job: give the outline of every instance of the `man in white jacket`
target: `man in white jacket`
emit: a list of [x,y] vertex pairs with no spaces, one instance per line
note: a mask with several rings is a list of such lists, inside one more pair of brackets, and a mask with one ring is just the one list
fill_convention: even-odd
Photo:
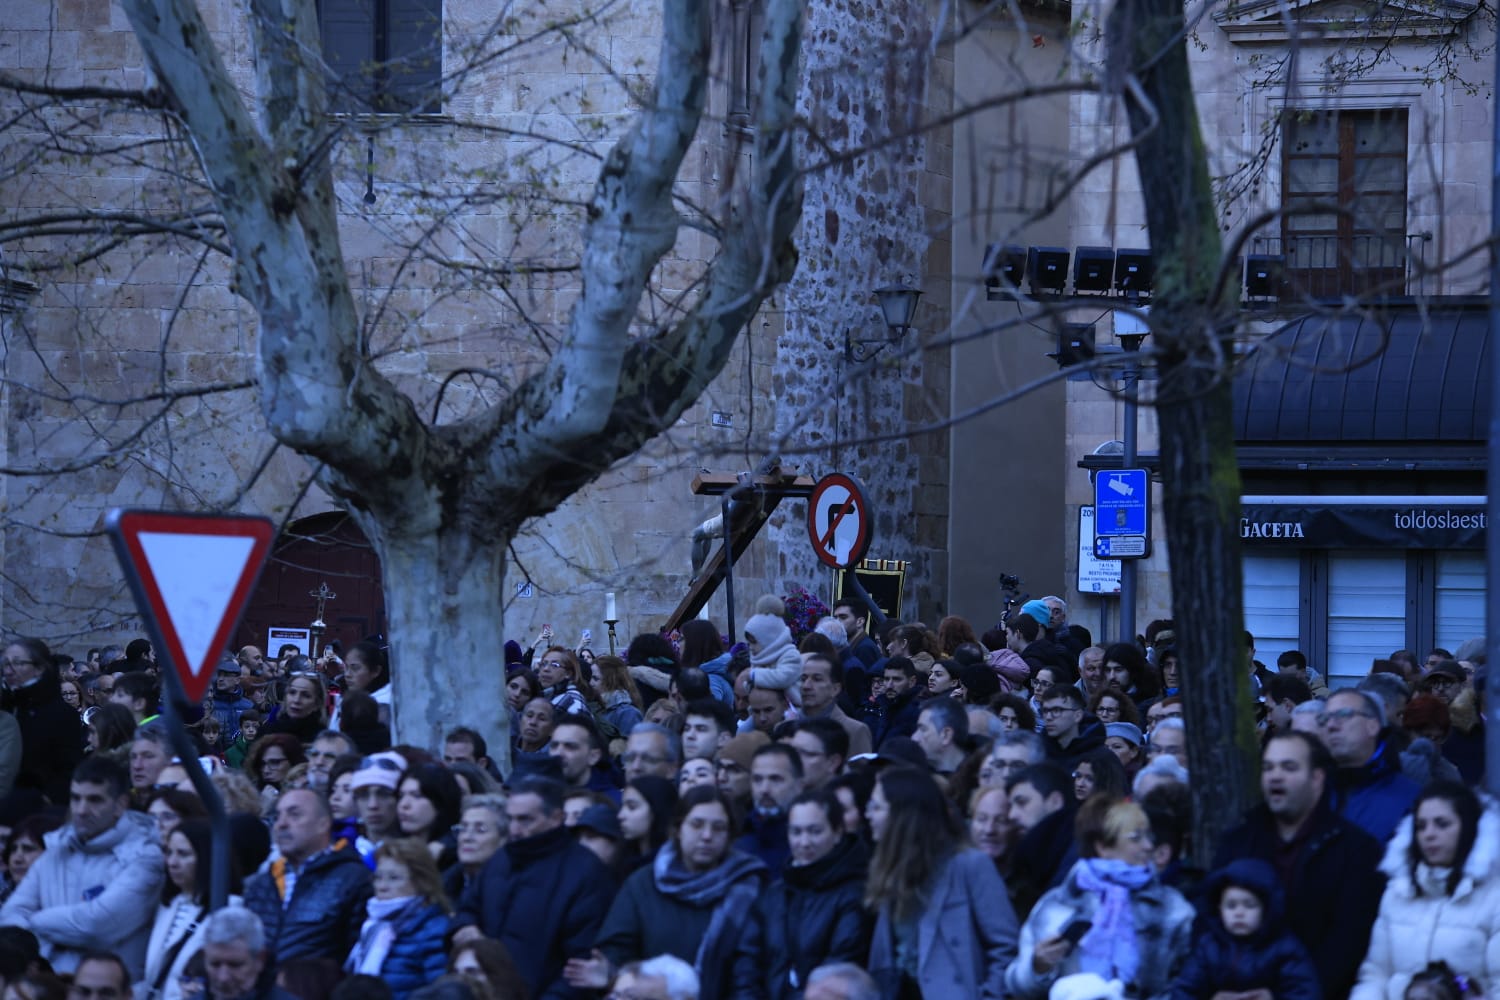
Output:
[[85,951],[110,950],[123,958],[133,980],[141,978],[150,926],[162,887],[164,864],[154,821],[146,815],[128,810],[129,776],[121,765],[97,755],[86,758],[73,772],[70,789],[70,822],[45,837],[45,849],[0,911],[0,926],[19,926],[31,930],[41,942],[42,954],[60,974],[74,973]]

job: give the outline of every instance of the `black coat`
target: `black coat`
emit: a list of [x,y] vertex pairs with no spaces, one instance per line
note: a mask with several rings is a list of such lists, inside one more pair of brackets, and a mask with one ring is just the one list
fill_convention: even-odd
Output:
[[1012,905],[1018,920],[1022,923],[1043,894],[1060,884],[1079,857],[1074,837],[1076,810],[1068,803],[1063,808],[1045,817],[1023,836],[1016,846],[1011,868],[1013,874],[1006,881]]
[[366,914],[366,903],[372,893],[371,874],[356,850],[345,844],[309,859],[293,883],[290,903],[284,906],[273,869],[258,873],[245,881],[244,904],[261,919],[265,932],[268,959],[274,966],[296,957],[329,958],[342,963],[357,940]]
[[47,667],[32,685],[8,692],[4,705],[15,715],[22,741],[22,752],[16,787],[34,788],[45,794],[54,805],[67,806],[72,772],[83,757],[87,733],[79,713],[62,700],[56,667]]
[[820,964],[838,962],[866,963],[874,917],[862,905],[869,852],[856,837],[846,836],[827,856],[808,866],[785,868],[783,878],[770,887],[757,902],[741,938],[733,969],[733,1000],[795,1000],[800,997],[811,972]]
[[507,947],[534,998],[569,998],[581,996],[560,977],[567,959],[588,954],[618,887],[612,874],[593,853],[575,842],[569,829],[561,826],[534,836],[510,842],[493,855],[465,892],[454,926],[477,925],[486,937],[497,939]]
[[1264,804],[1252,809],[1242,823],[1225,834],[1214,861],[1216,870],[1239,858],[1257,858],[1278,868],[1278,861],[1291,861],[1287,872],[1278,871],[1285,896],[1288,928],[1312,955],[1324,997],[1345,998],[1355,984],[1386,882],[1378,870],[1383,848],[1373,837],[1337,815],[1323,802],[1310,818],[1299,850],[1292,857],[1283,857],[1283,847],[1271,814]]
[[1079,732],[1066,748],[1062,747],[1055,738],[1050,735],[1043,733],[1041,737],[1047,757],[1051,761],[1070,771],[1088,754],[1103,747],[1106,739],[1105,727],[1094,716],[1085,714],[1080,723]]
[[874,748],[878,751],[883,743],[890,738],[901,737],[910,738],[915,731],[922,707],[921,688],[914,686],[907,694],[893,701],[883,699],[882,711],[877,720],[867,715],[864,721],[871,726]]

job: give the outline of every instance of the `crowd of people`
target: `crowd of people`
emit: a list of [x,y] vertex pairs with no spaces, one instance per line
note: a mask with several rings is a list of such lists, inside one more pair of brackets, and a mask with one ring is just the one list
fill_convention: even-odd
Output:
[[[1215,845],[1192,842],[1193,799],[1186,730],[1173,622],[1154,621],[1139,640],[1098,646],[1056,597],[1029,602],[982,636],[964,619],[891,624],[872,637],[863,607],[847,601],[795,636],[781,600],[764,597],[733,643],[708,621],[635,637],[622,657],[557,644],[549,626],[528,646],[508,642],[494,708],[469,703],[438,747],[392,744],[390,666],[377,639],[309,658],[296,648],[226,652],[203,704],[175,708],[229,820],[228,902],[214,905],[210,816],[162,718],[159,675],[145,639],[69,658],[28,637],[4,645],[0,721],[0,974],[5,1000],[489,999],[602,997],[671,1000],[909,1000],[915,998],[1258,1000],[1443,1000],[1500,995],[1500,811],[1482,792],[1484,643],[1376,660],[1359,684],[1333,689],[1296,649],[1266,666],[1246,636],[1261,754],[1261,801]],[[494,754],[475,726],[487,710],[507,714],[512,745]]]

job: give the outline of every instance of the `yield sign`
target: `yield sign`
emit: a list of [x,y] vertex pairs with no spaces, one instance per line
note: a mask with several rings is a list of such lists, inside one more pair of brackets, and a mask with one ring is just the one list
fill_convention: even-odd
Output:
[[241,617],[264,564],[275,530],[271,520],[259,517],[203,515],[156,511],[118,509],[111,511],[106,524],[139,610],[151,631],[156,650],[173,667],[189,702],[201,701],[218,660]]

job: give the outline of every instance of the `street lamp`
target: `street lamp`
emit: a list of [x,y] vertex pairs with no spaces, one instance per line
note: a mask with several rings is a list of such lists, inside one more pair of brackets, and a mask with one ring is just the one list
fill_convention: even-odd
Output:
[[878,338],[854,338],[847,330],[845,335],[844,356],[846,361],[852,363],[862,363],[872,359],[887,347],[899,344],[911,326],[922,290],[902,284],[877,289],[875,293],[887,328],[887,336]]

